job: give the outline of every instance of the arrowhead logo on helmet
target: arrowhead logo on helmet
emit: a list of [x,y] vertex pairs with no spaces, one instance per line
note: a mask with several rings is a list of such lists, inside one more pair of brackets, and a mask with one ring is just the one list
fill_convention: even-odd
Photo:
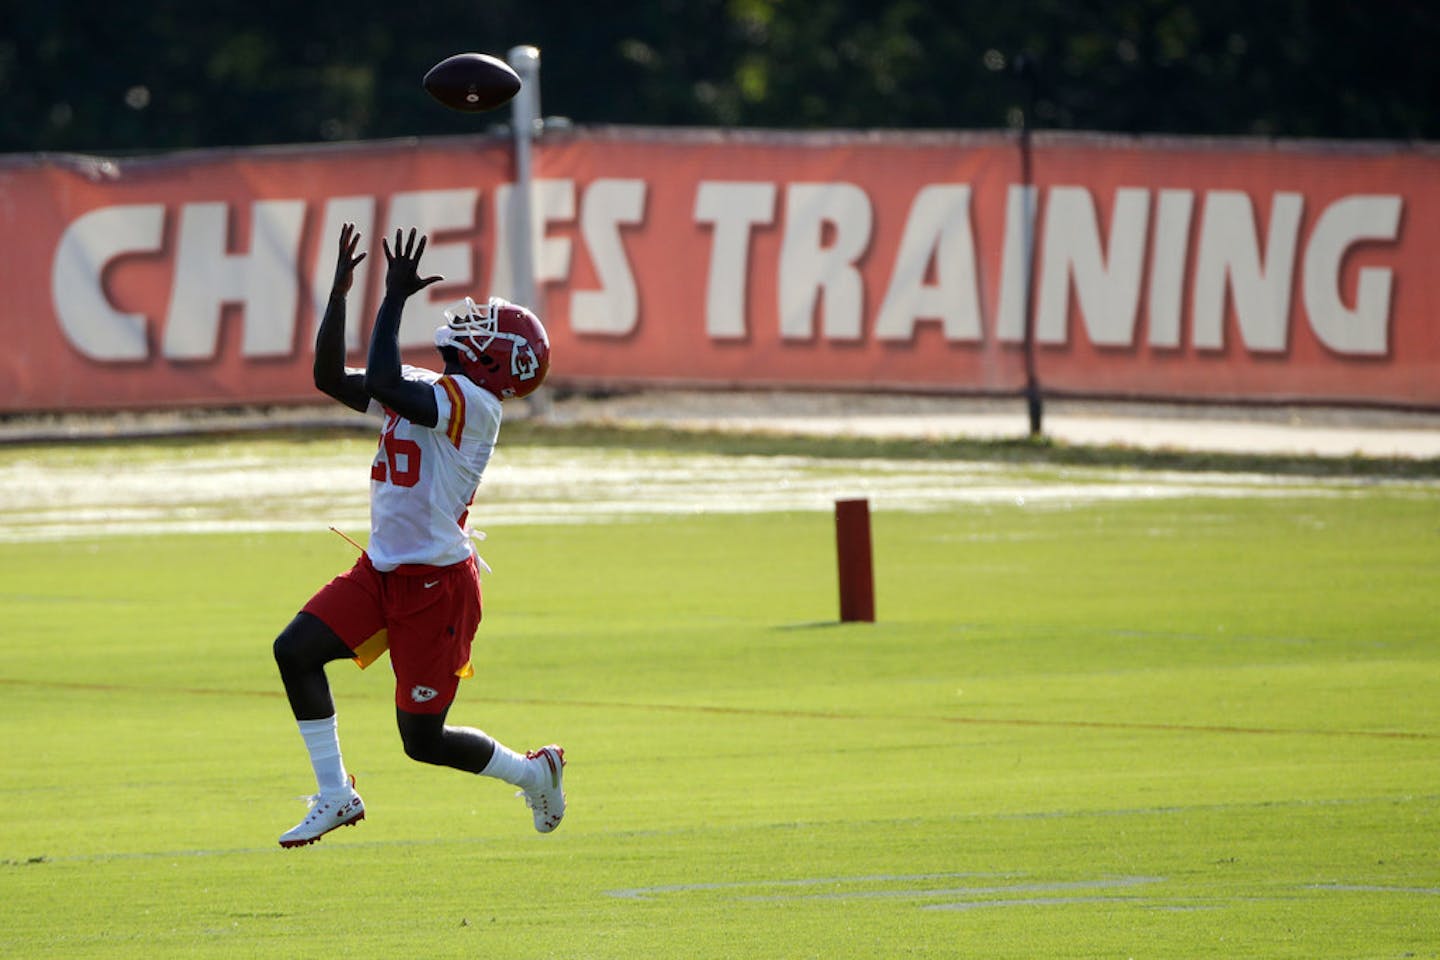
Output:
[[527,396],[540,386],[548,372],[550,357],[548,335],[538,317],[526,308],[494,296],[482,305],[467,297],[444,310],[446,323],[435,331],[435,344],[444,354],[447,348],[453,349],[467,377],[503,400]]

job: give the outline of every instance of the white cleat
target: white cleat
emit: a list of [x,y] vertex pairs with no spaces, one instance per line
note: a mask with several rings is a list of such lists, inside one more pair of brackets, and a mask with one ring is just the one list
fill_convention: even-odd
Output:
[[327,795],[319,794],[306,798],[310,805],[310,811],[303,821],[280,837],[279,842],[282,847],[290,848],[314,843],[327,833],[340,827],[352,825],[365,818],[364,803],[354,789],[354,777],[351,775],[349,788],[346,792]]
[[528,752],[525,759],[539,766],[540,782],[534,789],[524,790],[516,795],[523,798],[532,811],[535,829],[542,833],[552,832],[558,827],[565,814],[566,798],[563,789],[564,749],[556,745],[549,745],[538,750]]

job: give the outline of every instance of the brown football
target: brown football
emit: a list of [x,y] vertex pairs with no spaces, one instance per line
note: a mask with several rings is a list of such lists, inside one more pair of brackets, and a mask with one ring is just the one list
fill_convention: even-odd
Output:
[[462,112],[479,112],[493,109],[511,100],[520,89],[521,81],[515,71],[504,62],[490,55],[470,52],[453,55],[434,65],[426,74],[422,85],[436,100],[448,107]]

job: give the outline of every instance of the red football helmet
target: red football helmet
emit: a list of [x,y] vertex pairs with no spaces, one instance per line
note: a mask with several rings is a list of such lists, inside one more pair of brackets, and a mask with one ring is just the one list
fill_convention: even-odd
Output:
[[494,296],[482,305],[467,297],[444,310],[446,324],[435,331],[435,346],[455,348],[468,378],[503,400],[527,396],[539,387],[548,373],[550,357],[548,336],[540,320],[529,309]]

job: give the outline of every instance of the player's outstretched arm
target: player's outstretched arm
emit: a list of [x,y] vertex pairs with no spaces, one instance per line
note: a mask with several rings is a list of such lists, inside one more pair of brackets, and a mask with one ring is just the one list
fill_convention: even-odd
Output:
[[397,336],[405,302],[408,297],[443,278],[439,275],[423,278],[418,275],[418,265],[426,245],[426,237],[412,228],[406,239],[397,228],[393,253],[387,240],[383,244],[388,263],[386,278],[386,294],[379,310],[372,334],[364,383],[366,394],[413,422],[429,428],[438,422],[438,410],[433,389],[429,384],[404,379]]
[[352,285],[354,268],[365,258],[366,253],[354,254],[360,237],[353,224],[345,223],[341,230],[335,275],[324,315],[317,334],[313,372],[315,386],[325,394],[361,412],[366,411],[370,399],[365,390],[363,371],[345,367],[346,298]]

